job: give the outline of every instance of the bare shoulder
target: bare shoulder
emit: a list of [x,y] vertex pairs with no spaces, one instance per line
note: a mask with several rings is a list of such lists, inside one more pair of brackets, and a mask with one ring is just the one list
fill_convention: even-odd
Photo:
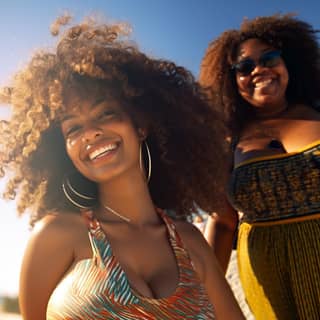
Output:
[[52,292],[74,261],[77,243],[81,242],[80,238],[86,235],[86,228],[82,220],[80,215],[69,213],[60,213],[58,214],[49,214],[37,222],[31,233],[24,255],[20,275],[20,283],[19,296],[21,311],[24,319],[44,319],[45,317],[47,303]]
[[76,243],[79,238],[86,234],[86,227],[80,214],[72,213],[53,213],[47,215],[37,222],[31,232],[30,237],[29,243],[34,245],[38,244],[47,248],[60,247],[72,247]]
[[61,235],[61,236],[72,237],[79,232],[83,232],[86,228],[82,218],[80,214],[68,212],[62,213],[54,213],[48,214],[36,223],[32,231],[32,234],[40,238],[43,235],[48,235],[48,233],[57,233]]
[[294,116],[298,119],[312,120],[319,121],[320,119],[320,114],[319,110],[308,105],[302,104],[297,104],[295,105],[290,107],[290,109],[288,113],[290,117]]
[[60,258],[65,257],[66,260],[72,260],[74,255],[75,249],[80,239],[86,236],[86,227],[80,215],[81,214],[69,213],[53,213],[47,215],[37,222],[32,230],[25,253],[24,261],[32,258],[31,264],[36,260],[35,257],[46,257],[55,256]]

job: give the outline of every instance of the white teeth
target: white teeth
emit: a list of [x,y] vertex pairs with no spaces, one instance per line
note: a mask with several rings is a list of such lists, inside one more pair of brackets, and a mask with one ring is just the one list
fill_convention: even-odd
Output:
[[256,88],[259,88],[267,85],[271,83],[272,81],[272,79],[266,79],[268,80],[264,80],[257,82],[254,84]]
[[118,146],[115,144],[110,144],[99,148],[95,150],[91,153],[89,155],[90,160],[93,160],[106,153],[115,149]]

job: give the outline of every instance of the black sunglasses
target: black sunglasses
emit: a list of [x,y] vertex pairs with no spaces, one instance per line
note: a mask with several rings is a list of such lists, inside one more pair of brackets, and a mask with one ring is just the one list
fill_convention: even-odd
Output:
[[247,76],[248,75],[255,69],[257,65],[269,68],[274,67],[279,64],[281,56],[281,51],[279,50],[273,50],[262,54],[256,63],[253,59],[249,58],[244,59],[232,65],[232,70],[234,70],[238,73],[243,76]]

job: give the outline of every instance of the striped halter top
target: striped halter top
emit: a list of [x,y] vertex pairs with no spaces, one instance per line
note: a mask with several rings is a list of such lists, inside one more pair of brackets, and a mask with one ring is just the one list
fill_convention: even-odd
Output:
[[179,282],[173,294],[168,297],[156,299],[144,297],[136,293],[131,287],[127,277],[113,253],[109,242],[97,219],[91,219],[89,226],[89,237],[93,250],[93,258],[82,260],[77,263],[75,267],[58,285],[50,297],[47,309],[47,320],[84,320],[93,319],[97,320],[108,319],[126,320],[139,319],[149,320],[154,319],[168,320],[185,319],[197,319],[205,320],[214,319],[213,307],[209,300],[206,292],[197,275],[187,252],[176,230],[174,223],[166,214],[159,209],[159,213],[166,225],[171,246],[175,255],[179,271]]

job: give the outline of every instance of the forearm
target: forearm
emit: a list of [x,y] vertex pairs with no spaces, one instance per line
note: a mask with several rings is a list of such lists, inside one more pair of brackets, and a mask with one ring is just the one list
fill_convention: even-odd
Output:
[[234,211],[231,216],[226,219],[217,215],[212,215],[214,216],[208,218],[208,221],[205,230],[204,235],[206,239],[212,248],[219,263],[223,271],[226,272],[231,253],[233,246],[234,240],[236,233],[238,221],[237,213]]

